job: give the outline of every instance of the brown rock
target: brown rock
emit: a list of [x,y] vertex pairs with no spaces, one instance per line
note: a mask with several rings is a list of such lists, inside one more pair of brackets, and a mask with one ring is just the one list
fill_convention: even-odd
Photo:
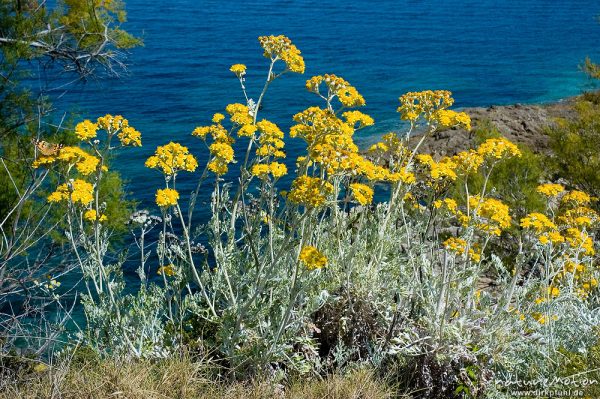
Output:
[[[467,108],[461,110],[470,115],[474,128],[488,122],[495,126],[504,137],[516,143],[525,145],[535,152],[548,152],[548,139],[544,131],[546,127],[552,125],[556,117],[568,118],[572,117],[574,113],[572,106],[577,97],[567,99],[554,103],[529,105],[517,104],[505,106],[498,106]],[[473,135],[463,129],[450,129],[437,132],[434,136],[427,138],[419,149],[420,153],[431,153],[439,156],[456,154],[458,152],[474,147]],[[409,147],[413,149],[421,137],[417,135],[411,138]]]

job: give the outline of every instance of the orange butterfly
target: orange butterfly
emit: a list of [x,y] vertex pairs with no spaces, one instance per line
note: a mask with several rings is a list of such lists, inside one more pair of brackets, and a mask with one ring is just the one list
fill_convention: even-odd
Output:
[[44,156],[54,156],[58,154],[62,148],[63,144],[50,143],[46,141],[36,139],[32,139],[32,142],[39,152]]

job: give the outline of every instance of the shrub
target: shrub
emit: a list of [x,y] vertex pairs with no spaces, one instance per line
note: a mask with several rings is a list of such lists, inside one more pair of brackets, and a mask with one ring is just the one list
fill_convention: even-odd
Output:
[[550,138],[550,144],[553,154],[550,165],[554,165],[553,170],[557,178],[562,178],[571,184],[597,197],[600,193],[600,178],[597,172],[600,165],[600,159],[598,143],[600,136],[600,104],[588,95],[575,104],[576,117],[572,119],[558,119],[553,127],[548,128],[547,132]]
[[[425,131],[415,148],[407,148],[409,135],[389,133],[363,153],[352,139],[359,130],[374,123],[372,118],[356,109],[366,104],[356,87],[334,74],[313,76],[305,85],[323,103],[295,114],[289,136],[306,144],[306,153],[293,160],[286,159],[284,133],[274,122],[262,118],[260,105],[270,85],[286,73],[304,73],[305,65],[300,51],[284,35],[258,38],[269,64],[268,77],[256,101],[247,93],[244,64],[231,66],[248,101],[229,105],[191,133],[205,144],[209,155],[204,163],[186,147],[172,141],[156,148],[145,164],[157,177],[156,209],[136,211],[128,222],[139,248],[139,289],[124,291],[123,258],[111,253],[109,221],[113,217],[103,205],[102,176],[113,148],[141,145],[141,135],[122,117],[109,115],[78,124],[75,131],[82,144],[36,160],[36,167],[65,170],[48,201],[64,207],[67,223],[65,233],[84,277],[85,289],[82,299],[88,324],[78,337],[101,356],[150,359],[169,357],[188,347],[228,370],[228,376],[240,379],[259,374],[276,383],[306,375],[349,370],[368,364],[380,370],[400,370],[399,388],[435,395],[438,388],[464,397],[507,392],[490,384],[493,379],[513,375],[524,378],[557,373],[546,361],[563,349],[573,353],[596,343],[592,330],[598,324],[595,228],[599,220],[588,194],[556,184],[536,184],[541,172],[534,156],[498,135],[483,137],[477,148],[439,159],[419,152],[420,145],[439,129],[455,126],[471,127],[468,115],[450,109],[454,102],[448,90],[413,92],[401,96],[398,111],[412,131]],[[197,228],[193,210],[206,186],[212,187],[210,220]],[[181,190],[181,180],[193,178],[197,186],[191,194]],[[417,370],[419,375],[406,379],[408,370]],[[446,373],[445,379],[436,381],[437,373]],[[480,283],[493,278],[492,287]]]

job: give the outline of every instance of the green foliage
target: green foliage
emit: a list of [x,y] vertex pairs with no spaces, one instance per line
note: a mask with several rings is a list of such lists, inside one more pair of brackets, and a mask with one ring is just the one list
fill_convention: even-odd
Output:
[[593,97],[588,94],[587,99],[582,99],[575,104],[576,117],[572,119],[558,119],[555,125],[546,130],[550,138],[550,145],[554,155],[549,158],[547,165],[551,166],[556,178],[562,178],[574,186],[597,197],[600,195],[600,147],[600,104],[593,101]]
[[592,61],[589,57],[586,57],[586,58],[583,65],[581,66],[581,70],[587,75],[591,78],[596,79],[600,79],[600,66]]

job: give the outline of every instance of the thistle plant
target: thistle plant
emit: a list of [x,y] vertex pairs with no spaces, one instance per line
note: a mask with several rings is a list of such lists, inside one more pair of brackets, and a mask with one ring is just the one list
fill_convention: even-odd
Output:
[[[583,192],[540,181],[538,192],[547,198],[547,208],[518,220],[488,181],[496,166],[522,154],[518,146],[503,138],[490,138],[476,148],[442,158],[418,152],[422,144],[443,129],[472,128],[469,115],[449,109],[454,104],[450,91],[411,92],[400,97],[399,114],[408,131],[387,133],[368,149],[360,150],[353,137],[376,122],[358,109],[367,103],[356,87],[333,73],[308,78],[306,86],[318,103],[292,116],[290,139],[303,141],[307,151],[291,161],[285,151],[286,133],[274,122],[263,118],[260,106],[270,86],[287,73],[305,73],[301,52],[285,36],[265,36],[258,39],[269,62],[267,76],[256,101],[250,95],[243,63],[229,68],[240,82],[242,102],[229,104],[213,115],[209,125],[196,127],[191,134],[205,146],[207,157],[197,155],[174,141],[157,147],[144,164],[163,178],[155,193],[156,209],[135,212],[130,223],[138,252],[140,287],[125,294],[122,273],[124,258],[109,257],[111,236],[98,186],[110,152],[117,148],[141,144],[141,135],[121,117],[104,116],[95,123],[86,121],[75,128],[84,148],[64,147],[56,156],[36,160],[39,167],[63,167],[65,179],[47,199],[64,204],[69,227],[66,233],[83,273],[85,284],[84,304],[89,323],[83,336],[98,351],[134,356],[164,356],[187,345],[202,349],[236,373],[318,373],[363,362],[379,367],[401,359],[432,359],[452,370],[443,389],[460,388],[473,393],[487,389],[494,375],[552,373],[551,357],[561,349],[578,350],[594,344],[593,326],[598,324],[597,303],[598,272],[595,265],[597,213],[588,206],[595,200]],[[201,196],[210,189],[210,218],[198,227],[194,212]],[[180,190],[181,178],[196,183],[192,193]],[[470,187],[470,177],[482,176],[482,187]],[[508,249],[503,254],[491,251],[506,243]],[[420,135],[414,148],[409,148],[410,137]],[[232,168],[240,168],[236,179],[230,179]],[[590,332],[573,337],[574,330]]]

